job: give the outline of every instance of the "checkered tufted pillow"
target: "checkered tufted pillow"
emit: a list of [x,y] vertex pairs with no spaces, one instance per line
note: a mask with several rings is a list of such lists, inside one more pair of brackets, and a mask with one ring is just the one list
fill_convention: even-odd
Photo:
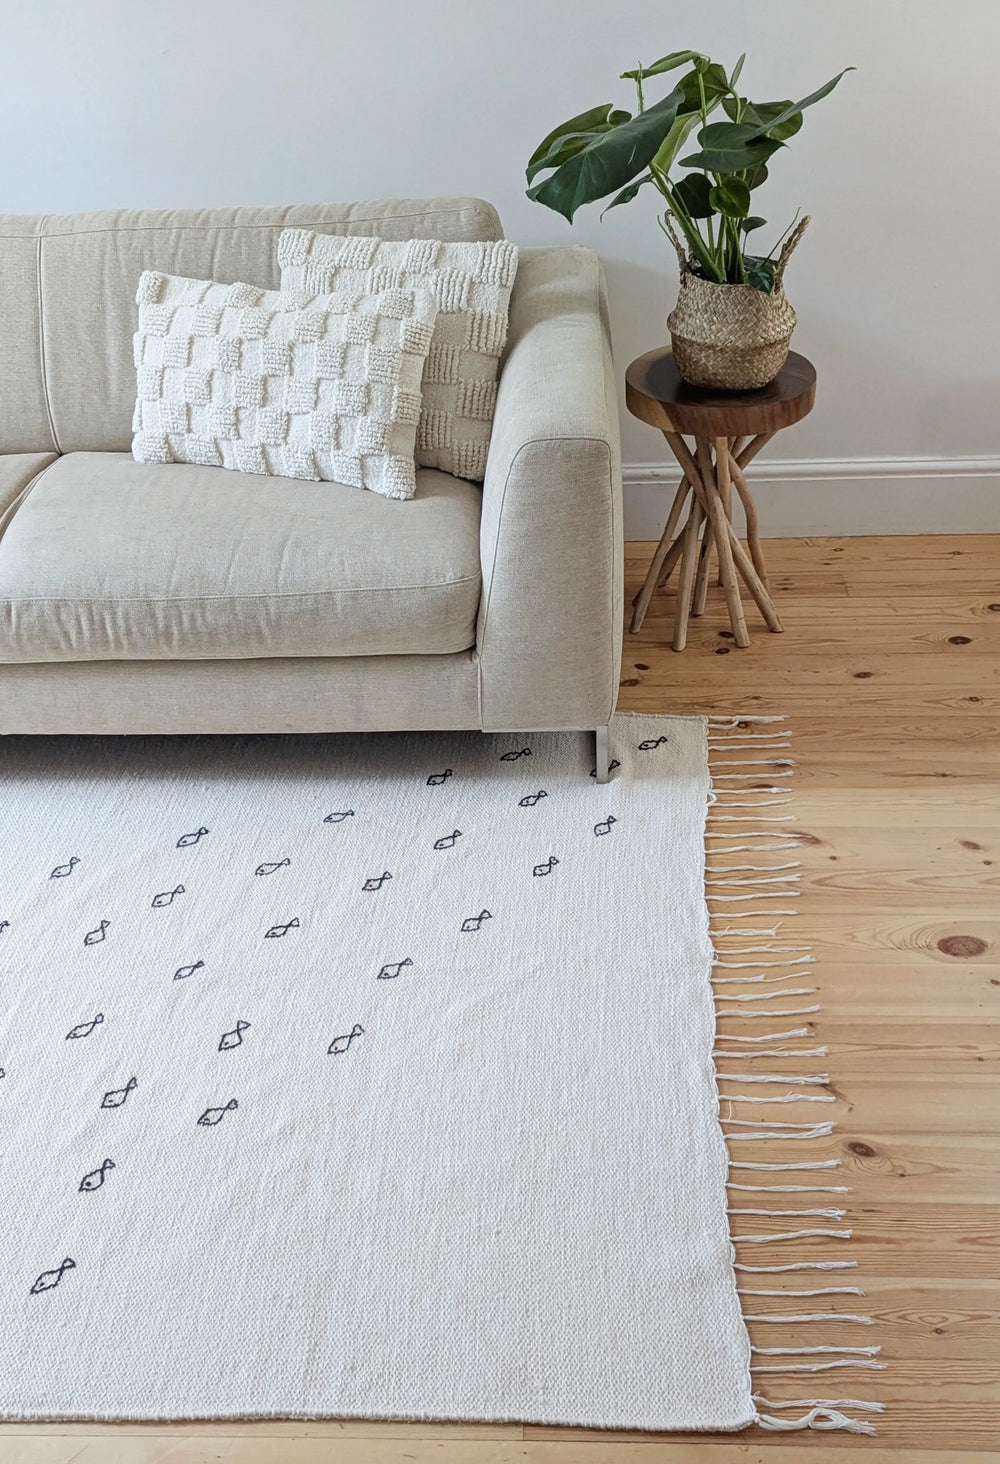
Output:
[[144,272],[138,287],[139,327],[134,339],[137,386],[132,456],[145,463],[183,462],[226,467],[249,473],[345,483],[401,500],[415,493],[415,437],[420,410],[421,377],[430,346],[438,305],[428,289],[388,288],[373,292],[266,291],[243,283],[229,285]]
[[279,237],[278,256],[283,288],[357,293],[431,288],[439,305],[432,344],[423,373],[423,398],[416,438],[416,461],[477,482],[483,480],[495,405],[500,357],[507,338],[509,305],[518,263],[518,249],[511,241],[447,243],[431,240],[391,241],[359,236],[333,236],[302,229],[285,229]]

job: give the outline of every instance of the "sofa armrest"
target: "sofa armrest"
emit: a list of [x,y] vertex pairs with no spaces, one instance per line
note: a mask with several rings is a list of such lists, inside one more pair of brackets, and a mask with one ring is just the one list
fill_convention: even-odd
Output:
[[597,254],[581,247],[523,251],[512,298],[510,333],[501,376],[484,486],[481,530],[482,594],[477,634],[481,725],[485,731],[596,726],[607,724],[617,699],[621,655],[623,554],[619,415],[607,320],[603,273]]

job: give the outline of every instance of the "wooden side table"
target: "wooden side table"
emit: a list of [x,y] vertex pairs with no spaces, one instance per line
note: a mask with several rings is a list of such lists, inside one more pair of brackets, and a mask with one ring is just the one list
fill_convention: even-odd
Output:
[[[750,643],[737,576],[741,577],[772,633],[783,629],[769,591],[756,507],[743,471],[777,431],[804,418],[814,404],[816,375],[812,363],[793,351],[775,381],[763,388],[745,392],[722,392],[693,387],[681,380],[669,349],[659,348],[635,360],[626,371],[626,402],[631,414],[661,430],[683,473],[644,584],[633,602],[632,632],[640,628],[654,590],[666,584],[676,564],[680,564],[673,646],[677,652],[685,648],[689,616],[703,613],[714,547],[736,646],[745,647]],[[748,554],[732,525],[732,491],[734,484],[746,513]],[[689,509],[683,529],[674,537],[686,503]],[[693,448],[684,438],[694,437]]]

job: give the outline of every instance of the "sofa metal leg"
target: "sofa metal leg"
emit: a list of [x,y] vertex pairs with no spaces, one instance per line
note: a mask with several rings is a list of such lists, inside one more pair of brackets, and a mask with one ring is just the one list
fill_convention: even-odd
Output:
[[608,783],[610,779],[609,760],[609,726],[605,726],[595,729],[596,755],[596,781],[600,784]]

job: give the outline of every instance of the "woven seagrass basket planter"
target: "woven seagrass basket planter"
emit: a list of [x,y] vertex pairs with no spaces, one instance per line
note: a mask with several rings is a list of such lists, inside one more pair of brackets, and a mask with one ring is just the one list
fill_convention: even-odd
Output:
[[715,283],[695,273],[678,240],[676,244],[681,269],[678,301],[667,318],[675,364],[682,378],[693,386],[736,391],[762,388],[772,382],[785,363],[797,317],[783,290],[783,270],[809,219],[804,219],[785,245],[776,264],[773,289],[767,294],[747,284]]

